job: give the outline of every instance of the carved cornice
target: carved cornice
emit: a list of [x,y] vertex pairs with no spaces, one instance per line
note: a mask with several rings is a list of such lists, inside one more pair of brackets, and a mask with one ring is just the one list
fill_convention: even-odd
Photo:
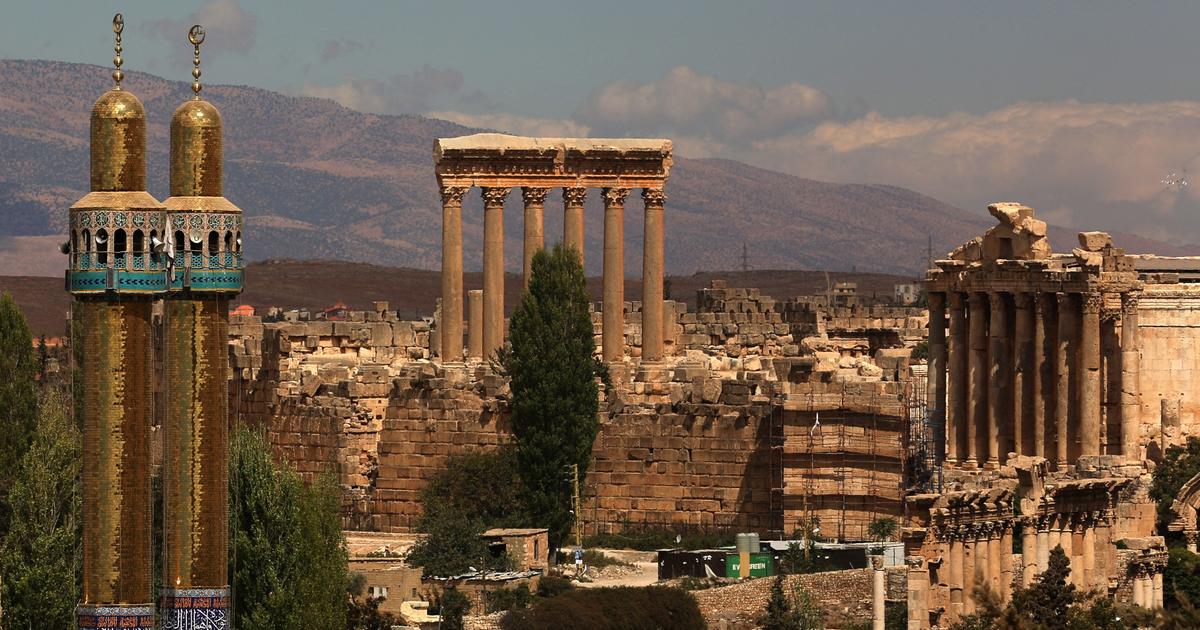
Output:
[[587,188],[582,187],[562,188],[562,197],[564,205],[570,207],[576,207],[585,205],[587,195]]
[[482,194],[483,202],[485,207],[502,207],[506,198],[510,191],[510,188],[496,187],[482,187]]
[[609,187],[602,189],[602,196],[605,207],[618,207],[623,206],[629,192],[628,188]]
[[443,206],[461,206],[462,198],[468,191],[470,187],[458,186],[446,186],[441,188],[440,192],[442,200]]
[[523,203],[527,206],[538,206],[543,205],[549,190],[548,188],[532,187],[522,187],[522,195]]
[[642,190],[642,196],[645,206],[650,207],[662,207],[665,203],[668,197],[663,189],[652,189],[648,188]]

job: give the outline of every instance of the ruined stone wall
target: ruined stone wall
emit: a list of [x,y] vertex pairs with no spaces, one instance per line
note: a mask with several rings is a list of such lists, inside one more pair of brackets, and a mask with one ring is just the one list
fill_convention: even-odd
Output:
[[1168,445],[1184,443],[1188,435],[1200,435],[1200,286],[1179,284],[1147,284],[1138,302],[1138,318],[1139,330],[1142,445],[1147,448],[1147,456],[1155,460]]

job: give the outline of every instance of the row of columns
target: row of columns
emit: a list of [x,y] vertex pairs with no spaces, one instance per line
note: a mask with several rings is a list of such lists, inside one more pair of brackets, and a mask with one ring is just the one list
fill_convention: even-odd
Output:
[[[602,323],[602,355],[605,361],[619,361],[624,355],[624,205],[630,189],[617,187],[602,188],[604,217]],[[442,186],[441,193],[443,210],[442,259],[441,351],[443,362],[463,360],[462,200],[470,187]],[[647,361],[658,361],[663,355],[664,208],[666,197],[663,189],[642,189],[644,215],[642,329],[642,358]],[[489,357],[504,344],[504,258],[503,209],[510,187],[482,187],[484,211],[484,230],[481,356]],[[533,255],[544,246],[544,204],[549,188],[523,187],[524,218],[523,283],[528,288]],[[584,248],[583,213],[588,189],[579,187],[562,188],[564,215],[563,243],[578,252],[582,265]]]
[[[930,292],[930,368],[928,406],[937,417],[946,417],[945,462],[953,466],[997,468],[1008,453],[1045,457],[1063,466],[1079,456],[1101,455],[1102,390],[1101,317],[1103,296],[1099,293],[995,292],[950,292]],[[1120,364],[1121,451],[1128,457],[1138,457],[1139,361],[1137,342],[1136,296],[1122,293],[1120,351],[1115,358]],[[1115,338],[1115,328],[1106,333]]]
[[946,582],[949,587],[951,616],[956,617],[976,611],[974,593],[977,586],[986,586],[1007,601],[1011,595],[1012,574],[1012,529],[1010,521],[990,521],[962,525],[945,529],[941,537],[948,541],[949,551],[946,565],[947,575]]
[[949,590],[949,613],[952,619],[974,612],[978,603],[975,599],[976,588],[985,585],[1007,602],[1011,596],[1015,571],[1020,587],[1030,587],[1038,575],[1048,568],[1051,549],[1061,547],[1070,562],[1069,582],[1082,589],[1107,588],[1107,576],[1114,572],[1116,559],[1111,553],[1113,517],[1110,511],[1056,513],[1021,519],[1021,564],[1014,567],[1013,541],[1015,521],[1006,519],[946,526],[940,529],[938,536],[945,544],[943,568],[945,575],[940,580]]
[[1150,562],[1136,562],[1130,566],[1131,578],[1130,585],[1133,603],[1140,607],[1150,609],[1162,609],[1164,597],[1163,576],[1166,561],[1156,562]]

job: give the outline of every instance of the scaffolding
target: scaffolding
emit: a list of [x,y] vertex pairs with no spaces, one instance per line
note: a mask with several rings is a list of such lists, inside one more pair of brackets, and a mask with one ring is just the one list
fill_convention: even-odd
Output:
[[942,462],[945,449],[945,431],[944,408],[927,408],[927,375],[919,374],[906,383],[903,408],[906,417],[904,422],[905,462],[905,485],[908,493],[941,493],[943,488],[943,477]]

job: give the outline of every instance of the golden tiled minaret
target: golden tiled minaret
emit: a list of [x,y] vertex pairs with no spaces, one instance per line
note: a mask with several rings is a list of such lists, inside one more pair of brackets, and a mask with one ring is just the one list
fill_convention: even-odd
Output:
[[222,196],[222,119],[216,107],[200,97],[200,48],[205,32],[195,25],[188,34],[194,48],[193,97],[175,110],[170,125],[170,197],[165,201],[173,250],[170,291],[164,305],[165,396],[163,470],[164,509],[162,619],[163,629],[224,629],[229,627],[228,543],[228,451],[230,422],[228,412],[228,304],[242,289],[241,211]]
[[97,100],[90,117],[90,192],[70,208],[68,289],[74,296],[82,343],[83,423],[83,589],[77,613],[78,628],[153,628],[155,620],[152,589],[152,517],[150,467],[150,447],[153,398],[151,303],[166,290],[164,257],[155,252],[165,224],[164,207],[145,191],[145,110],[137,97],[122,87],[121,14],[112,21],[116,39],[113,78],[116,85]]

